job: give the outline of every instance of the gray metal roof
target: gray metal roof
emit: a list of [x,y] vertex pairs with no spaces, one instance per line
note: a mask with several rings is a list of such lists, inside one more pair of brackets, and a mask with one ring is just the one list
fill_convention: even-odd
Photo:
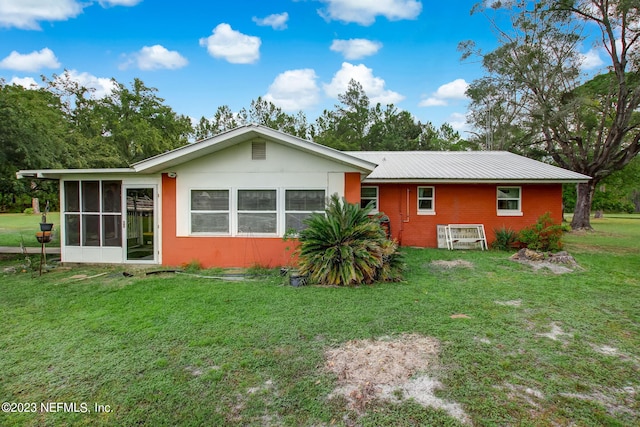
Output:
[[370,152],[366,151],[353,151],[345,153],[379,165],[367,177],[364,182],[401,181],[413,180],[424,182],[428,181],[435,182],[524,182],[533,181],[556,182],[581,182],[589,180],[588,176],[574,172],[505,151],[466,151],[456,152],[417,151],[405,152],[383,151]]

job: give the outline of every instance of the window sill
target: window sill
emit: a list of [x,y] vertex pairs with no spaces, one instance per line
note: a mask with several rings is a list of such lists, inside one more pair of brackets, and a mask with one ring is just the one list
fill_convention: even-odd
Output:
[[417,215],[435,216],[436,214],[436,212],[434,211],[420,211],[420,209],[417,213]]
[[497,211],[497,216],[523,216],[523,212],[519,211]]

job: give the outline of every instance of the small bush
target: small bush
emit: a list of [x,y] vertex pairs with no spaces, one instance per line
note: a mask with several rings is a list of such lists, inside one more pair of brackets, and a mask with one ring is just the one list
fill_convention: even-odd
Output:
[[505,251],[511,250],[517,241],[518,239],[518,233],[510,228],[503,227],[498,229],[494,229],[495,236],[495,240],[492,242],[491,246],[493,249]]
[[26,215],[33,215],[34,213],[34,209],[31,207],[29,208],[24,209],[23,213]]
[[536,223],[521,230],[518,236],[518,240],[525,246],[530,249],[540,251],[557,251],[562,249],[562,242],[563,228],[561,224],[556,224],[553,220],[548,212],[539,217]]

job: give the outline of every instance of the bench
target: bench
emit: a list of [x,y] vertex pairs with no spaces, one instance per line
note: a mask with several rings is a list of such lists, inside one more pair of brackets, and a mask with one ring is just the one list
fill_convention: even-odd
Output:
[[485,232],[483,224],[449,224],[445,226],[445,236],[447,249],[451,250],[456,249],[470,249],[475,248],[479,245],[480,249],[483,250],[488,249]]

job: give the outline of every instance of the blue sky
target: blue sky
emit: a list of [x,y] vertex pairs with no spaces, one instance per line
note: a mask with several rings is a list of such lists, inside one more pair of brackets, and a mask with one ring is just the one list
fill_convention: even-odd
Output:
[[0,79],[24,85],[40,82],[40,75],[62,74],[65,69],[82,84],[95,87],[97,97],[109,90],[111,77],[128,85],[137,77],[158,90],[158,94],[177,112],[194,118],[211,117],[219,106],[227,105],[234,111],[248,107],[252,99],[262,96],[289,112],[304,111],[311,122],[326,108],[332,109],[351,78],[360,81],[372,102],[392,103],[424,122],[430,121],[438,126],[446,121],[463,132],[467,101],[463,93],[467,84],[482,75],[480,64],[473,61],[461,62],[457,46],[460,41],[472,39],[483,49],[490,50],[495,46],[495,38],[486,19],[480,14],[471,16],[470,11],[476,0],[435,1],[431,0],[240,0],[233,1],[91,0],[1,0],[0,5]]

